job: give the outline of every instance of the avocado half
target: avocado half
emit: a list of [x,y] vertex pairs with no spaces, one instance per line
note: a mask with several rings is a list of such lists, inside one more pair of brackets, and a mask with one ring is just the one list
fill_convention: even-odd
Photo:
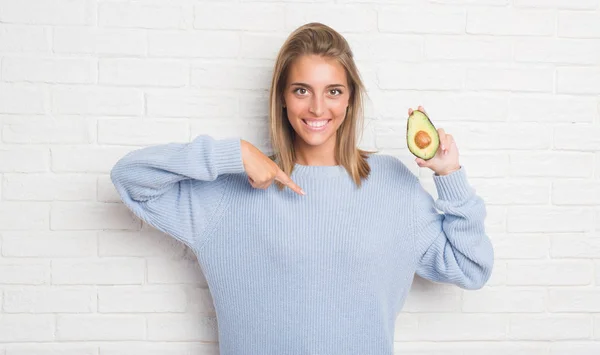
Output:
[[415,109],[412,114],[408,117],[407,126],[407,133],[406,135],[408,148],[412,154],[424,160],[428,160],[434,157],[440,144],[437,130],[428,117],[424,112]]

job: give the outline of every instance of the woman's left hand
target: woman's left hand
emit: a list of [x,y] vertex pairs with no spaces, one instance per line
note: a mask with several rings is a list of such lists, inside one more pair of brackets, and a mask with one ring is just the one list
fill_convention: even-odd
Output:
[[[452,135],[445,133],[444,129],[440,128],[437,129],[439,136],[440,144],[434,157],[426,161],[420,158],[416,158],[415,160],[419,167],[426,167],[431,169],[437,175],[447,175],[460,169],[458,149]],[[418,110],[425,112],[424,108],[422,106],[418,106]],[[413,109],[409,108],[408,113],[410,116],[413,112]]]

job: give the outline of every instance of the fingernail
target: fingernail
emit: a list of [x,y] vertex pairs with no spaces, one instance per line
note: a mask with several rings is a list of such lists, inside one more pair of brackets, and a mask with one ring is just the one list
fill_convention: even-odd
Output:
[[305,191],[301,189],[300,191],[302,195],[306,195]]

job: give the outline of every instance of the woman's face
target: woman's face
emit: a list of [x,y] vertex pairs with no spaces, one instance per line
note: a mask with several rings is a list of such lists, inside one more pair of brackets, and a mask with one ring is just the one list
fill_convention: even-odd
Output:
[[319,146],[327,143],[331,147],[335,147],[336,132],[346,117],[346,109],[349,103],[349,95],[347,79],[344,67],[335,60],[314,55],[298,57],[291,65],[284,93],[284,103],[289,121],[302,143],[311,146]]

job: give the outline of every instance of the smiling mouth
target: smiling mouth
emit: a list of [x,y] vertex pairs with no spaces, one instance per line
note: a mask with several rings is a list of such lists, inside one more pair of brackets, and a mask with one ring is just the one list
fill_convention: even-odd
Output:
[[308,121],[304,119],[302,119],[303,122],[309,129],[314,130],[323,130],[331,121],[331,119],[323,120],[314,120]]

